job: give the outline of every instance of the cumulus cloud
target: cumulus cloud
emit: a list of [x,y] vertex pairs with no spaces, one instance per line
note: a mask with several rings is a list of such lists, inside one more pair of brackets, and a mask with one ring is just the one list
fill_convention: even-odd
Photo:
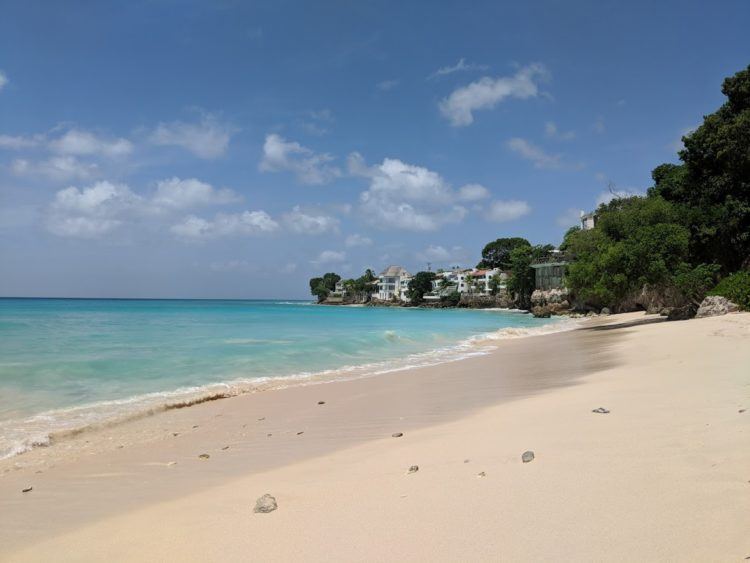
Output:
[[354,154],[349,157],[350,171],[369,178],[370,184],[368,189],[360,195],[360,210],[371,224],[380,228],[395,228],[416,231],[432,231],[446,224],[460,222],[465,216],[467,212],[465,208],[455,203],[457,195],[440,175],[426,168],[405,163],[397,159],[386,158],[379,166],[367,167],[360,155]]
[[465,58],[461,58],[455,65],[442,67],[437,70],[427,78],[431,79],[459,72],[474,71],[474,70],[481,71],[486,70],[490,67],[486,65],[471,63],[466,63]]
[[231,135],[236,131],[233,126],[220,122],[213,114],[205,114],[198,123],[188,123],[180,121],[175,121],[168,123],[159,123],[149,138],[151,143],[162,146],[178,146],[203,159],[214,159],[224,155],[230,143]]
[[239,201],[240,197],[234,192],[228,188],[217,189],[210,185],[194,178],[186,179],[181,179],[177,177],[174,177],[157,182],[157,188],[152,201],[157,206],[174,209],[181,209],[204,205],[220,205]]
[[44,140],[44,135],[22,136],[0,135],[0,149],[18,150],[32,148],[39,146]]
[[222,237],[233,236],[254,235],[275,232],[279,227],[278,223],[274,220],[264,211],[246,211],[236,214],[217,213],[212,220],[206,219],[192,215],[187,216],[181,221],[170,228],[171,232],[180,238],[191,240],[205,240]]
[[0,91],[2,91],[7,84],[8,84],[9,80],[4,72],[0,70]]
[[345,262],[346,258],[346,253],[342,251],[325,250],[320,253],[316,259],[311,261],[315,265],[338,264]]
[[372,239],[355,233],[350,235],[346,237],[345,242],[346,247],[363,247],[372,245],[373,243]]
[[473,123],[475,111],[494,108],[497,104],[508,98],[525,99],[536,97],[539,93],[538,82],[546,77],[548,73],[543,65],[537,63],[523,67],[513,76],[496,78],[484,77],[479,80],[455,90],[446,98],[439,103],[440,112],[454,126],[467,126]]
[[524,139],[520,138],[512,138],[507,143],[508,148],[523,158],[532,162],[535,168],[545,169],[552,169],[560,167],[561,156],[549,154],[539,147]]
[[430,245],[416,255],[417,259],[423,262],[429,262],[441,264],[452,264],[464,262],[468,259],[468,253],[462,246],[453,246],[449,248],[439,245]]
[[399,84],[399,80],[385,80],[376,84],[376,88],[380,91],[389,91],[395,89]]
[[552,139],[565,140],[570,140],[575,139],[576,135],[575,131],[560,131],[555,123],[550,121],[545,124],[545,136]]
[[59,236],[87,238],[94,238],[109,232],[122,224],[121,217],[139,208],[143,201],[141,197],[134,193],[125,185],[102,181],[84,188],[71,187],[58,191],[51,206],[46,227],[53,233]]
[[16,159],[11,164],[11,170],[15,175],[22,176],[42,176],[57,181],[64,181],[77,179],[84,180],[91,178],[98,175],[98,166],[93,163],[85,163],[73,156],[67,155],[65,156],[56,156],[39,161],[32,161],[25,159]]
[[303,211],[299,206],[295,206],[290,212],[283,215],[283,222],[289,231],[299,234],[308,234],[315,235],[338,230],[339,221],[334,217],[320,213]]
[[341,172],[338,168],[328,164],[335,158],[326,153],[316,153],[310,149],[299,144],[299,143],[286,140],[278,134],[270,134],[266,136],[263,148],[263,155],[259,165],[260,170],[266,172],[292,171],[300,181],[307,184],[325,184],[340,176]]
[[487,219],[494,222],[505,222],[515,220],[530,213],[531,208],[527,202],[516,200],[495,200],[490,205],[486,215]]
[[126,155],[132,152],[133,146],[131,142],[124,138],[108,139],[98,136],[90,132],[78,129],[70,129],[60,137],[51,141],[49,144],[51,150],[60,154],[81,156],[88,155],[98,155],[110,157],[117,157]]
[[489,190],[485,187],[479,184],[467,184],[459,188],[458,193],[458,199],[462,201],[469,202],[481,200],[490,196]]
[[583,212],[582,210],[575,208],[569,208],[556,218],[556,222],[560,227],[567,228],[581,224],[580,223],[580,217]]
[[630,188],[616,189],[612,188],[611,190],[604,191],[599,194],[596,199],[596,206],[608,203],[617,198],[643,197],[647,194],[644,191],[637,188]]

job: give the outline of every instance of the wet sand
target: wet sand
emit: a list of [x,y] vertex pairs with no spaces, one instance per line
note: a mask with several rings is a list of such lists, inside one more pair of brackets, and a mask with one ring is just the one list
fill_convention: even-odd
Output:
[[[349,560],[450,560],[627,559],[740,560],[750,554],[750,472],[750,414],[739,412],[750,400],[750,314],[678,323],[641,324],[643,315],[612,316],[602,321],[607,326],[501,342],[491,355],[364,379],[262,392],[166,412],[118,426],[85,433],[0,463],[0,559],[14,560]],[[253,514],[254,501],[266,492],[276,496],[280,508],[271,514]],[[535,450],[534,462],[521,463],[521,452]],[[599,405],[611,410],[607,415],[590,412]]]

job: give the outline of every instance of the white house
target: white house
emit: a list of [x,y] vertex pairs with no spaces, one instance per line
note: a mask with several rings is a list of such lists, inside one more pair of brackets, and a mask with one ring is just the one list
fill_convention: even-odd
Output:
[[584,213],[582,211],[580,216],[581,228],[583,230],[590,230],[596,227],[596,223],[598,218],[596,212]]
[[377,283],[378,291],[373,296],[378,299],[384,301],[388,301],[394,298],[404,301],[408,301],[407,293],[409,281],[412,279],[412,275],[404,268],[400,266],[390,265],[380,275]]
[[497,268],[495,269],[481,269],[473,270],[470,275],[473,281],[472,288],[474,293],[489,295],[491,294],[491,287],[490,283],[495,276],[499,276],[500,281],[499,285],[499,289],[504,289],[508,277],[507,273],[503,272]]

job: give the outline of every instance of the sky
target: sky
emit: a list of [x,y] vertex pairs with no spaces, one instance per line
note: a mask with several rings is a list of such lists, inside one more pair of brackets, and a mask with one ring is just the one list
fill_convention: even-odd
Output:
[[522,236],[534,243],[559,243],[568,226],[614,194],[642,194],[651,186],[650,171],[662,162],[676,162],[682,136],[723,103],[721,81],[750,64],[750,4],[746,1],[659,1],[415,2],[130,0],[125,2],[0,0],[0,292],[2,296],[201,298],[306,298],[309,278],[332,270],[348,278],[398,263],[410,270],[475,265],[485,243],[499,237]]

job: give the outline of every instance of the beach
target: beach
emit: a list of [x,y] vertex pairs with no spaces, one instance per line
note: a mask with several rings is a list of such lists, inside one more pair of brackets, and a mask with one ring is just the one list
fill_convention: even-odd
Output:
[[[295,560],[318,561],[438,561],[631,560],[741,561],[750,555],[750,395],[750,313],[664,323],[661,317],[632,313],[587,321],[577,330],[500,341],[490,354],[364,378],[260,392],[170,410],[109,427],[93,429],[0,462],[0,561],[158,561]],[[253,512],[256,500],[266,493],[275,496],[279,509],[267,514]],[[525,451],[534,451],[534,459],[526,464],[521,458]]]

